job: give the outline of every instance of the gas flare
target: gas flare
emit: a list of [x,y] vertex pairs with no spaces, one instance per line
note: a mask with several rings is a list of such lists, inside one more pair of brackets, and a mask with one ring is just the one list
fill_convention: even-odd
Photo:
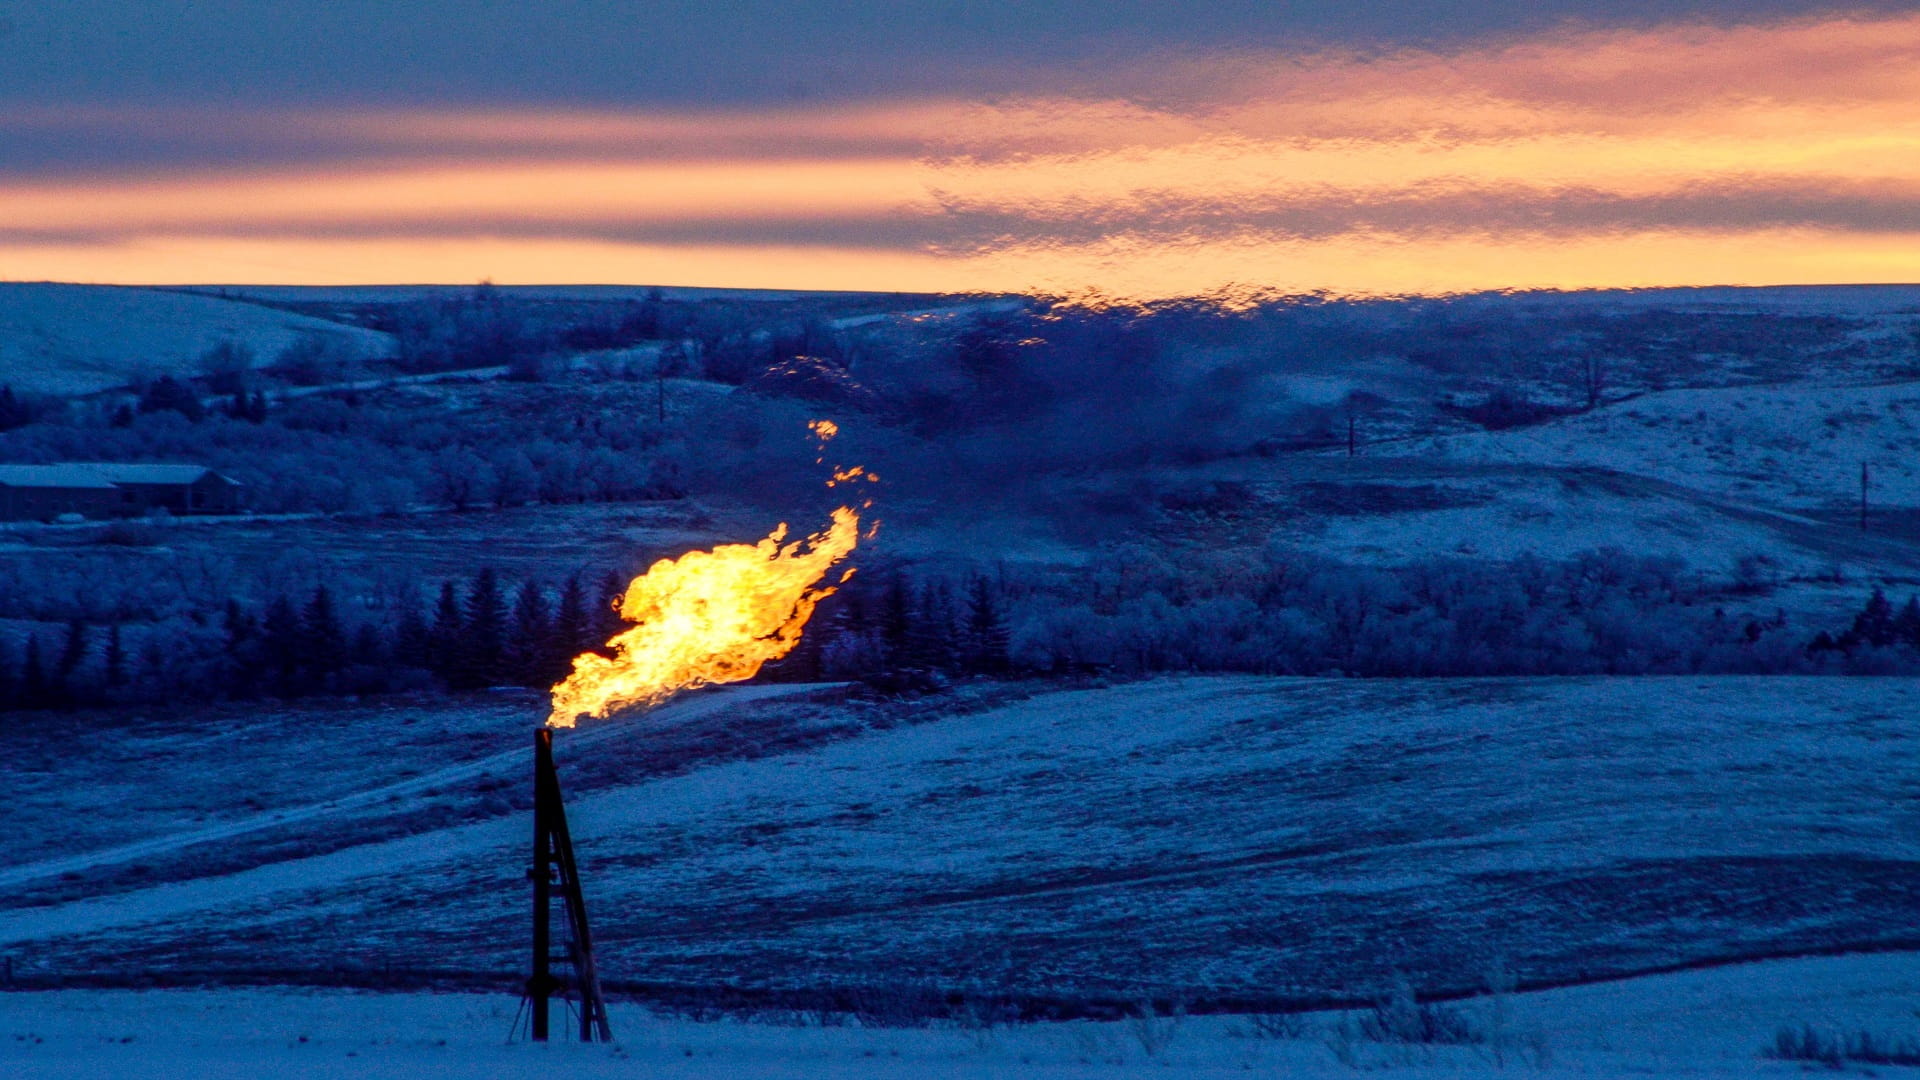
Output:
[[732,544],[661,560],[630,584],[620,606],[621,617],[636,624],[611,639],[613,658],[586,652],[575,659],[572,675],[554,687],[549,727],[572,727],[580,714],[602,717],[622,706],[658,704],[683,689],[750,679],[767,663],[792,651],[818,602],[835,591],[837,585],[819,585],[830,569],[854,550],[860,537],[859,515],[853,508],[834,509],[830,528],[799,541],[782,544],[788,527],[783,523],[758,544]]
[[[581,714],[603,717],[620,706],[659,704],[680,691],[710,684],[737,682],[754,677],[765,663],[786,656],[797,644],[814,607],[854,573],[849,567],[833,585],[820,585],[830,570],[852,552],[862,537],[859,511],[845,505],[833,511],[830,527],[803,540],[783,544],[788,528],[784,522],[758,544],[732,544],[661,560],[629,584],[618,608],[622,618],[636,624],[609,640],[612,658],[591,651],[575,658],[572,674],[553,688],[549,727],[572,727]],[[831,471],[828,487],[879,478],[859,466]],[[826,445],[840,428],[829,419],[809,422],[824,461]]]

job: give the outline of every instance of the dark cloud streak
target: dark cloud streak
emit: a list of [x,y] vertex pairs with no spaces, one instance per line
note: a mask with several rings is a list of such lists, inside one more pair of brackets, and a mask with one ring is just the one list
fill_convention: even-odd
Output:
[[[0,39],[0,102],[52,104],[517,104],[676,107],[871,100],[905,96],[1070,93],[1160,50],[1387,48],[1536,32],[1568,20],[1619,25],[1691,19],[1756,21],[1836,9],[1806,0],[1376,0],[1368,4],[1259,0],[1054,0],[1046,4],[906,0],[861,4],[843,0],[544,0],[273,0],[88,0],[84,3],[40,3],[0,9],[15,29]],[[1845,11],[1910,11],[1897,0],[1858,0]]]
[[719,121],[703,130],[694,118],[667,132],[623,133],[616,123],[601,132],[518,130],[502,124],[489,131],[477,123],[458,130],[413,129],[363,118],[205,108],[162,110],[81,110],[61,116],[58,110],[0,113],[0,177],[23,180],[135,175],[153,178],[208,169],[249,172],[339,164],[364,169],[400,164],[577,160],[641,160],[666,162],[745,158],[763,161],[914,157],[926,151],[924,139],[903,134],[856,134],[767,127],[740,132]]

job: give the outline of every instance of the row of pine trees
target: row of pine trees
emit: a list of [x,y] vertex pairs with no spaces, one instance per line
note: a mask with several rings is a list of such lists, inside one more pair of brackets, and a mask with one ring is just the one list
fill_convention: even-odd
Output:
[[[281,594],[258,608],[229,599],[215,638],[170,641],[154,630],[73,621],[55,642],[31,634],[17,653],[0,646],[0,708],[57,708],[139,701],[276,698],[434,689],[458,691],[494,686],[549,687],[566,676],[576,655],[600,648],[625,625],[615,610],[626,580],[611,575],[594,589],[575,576],[556,589],[531,579],[511,588],[490,568],[466,582],[445,581],[431,604],[416,596],[375,617],[354,619],[343,613],[335,591],[324,583],[298,599]],[[879,588],[848,586],[821,603],[793,655],[769,667],[762,677],[790,681],[850,678],[893,687],[924,685],[962,674],[1005,674],[1010,668],[1001,586],[981,576],[958,588],[943,579],[921,583],[896,573]]]
[[1875,588],[1848,628],[1837,635],[1822,630],[1808,646],[1809,653],[1814,655],[1836,652],[1851,655],[1861,651],[1906,649],[1920,652],[1920,593],[1911,597],[1897,613],[1883,589]]

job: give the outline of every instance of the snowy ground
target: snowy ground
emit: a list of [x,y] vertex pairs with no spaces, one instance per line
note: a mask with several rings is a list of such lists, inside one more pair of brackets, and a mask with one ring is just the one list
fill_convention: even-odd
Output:
[[[697,696],[656,716],[563,733],[557,744],[607,978],[694,998],[724,985],[774,991],[859,986],[880,994],[991,990],[1059,1003],[1134,1001],[1143,994],[1280,1003],[1372,994],[1401,970],[1426,991],[1472,991],[1496,961],[1531,983],[1623,974],[1681,963],[1909,942],[1920,906],[1919,772],[1920,680],[1719,678],[1364,681],[1198,677],[1039,695],[953,714],[785,697],[778,686]],[[66,848],[26,852],[0,892],[0,949],[41,986],[99,974],[350,971],[508,979],[523,963],[523,724],[507,702],[478,712],[450,753],[382,727],[393,718],[331,711],[288,745],[208,731],[203,758],[177,753],[174,768],[134,770],[110,753],[61,758],[51,733],[13,827]],[[168,803],[198,808],[191,822],[165,816]]]
[[92,285],[0,283],[0,380],[20,391],[54,394],[88,393],[170,374],[200,375],[200,357],[210,348],[226,341],[251,347],[259,363],[270,363],[278,352],[307,334],[321,334],[345,341],[364,355],[386,355],[392,348],[385,334],[232,300],[151,289]]
[[1911,381],[1877,386],[1825,386],[1816,384],[1676,390],[1646,395],[1552,423],[1509,431],[1444,436],[1404,446],[1402,452],[1435,455],[1448,460],[1597,466],[1640,474],[1767,506],[1813,509],[1857,505],[1861,464],[1870,466],[1870,502],[1907,508],[1920,504],[1920,384]]
[[1920,955],[1890,954],[1767,962],[1460,1003],[1456,1008],[1485,1040],[1462,1046],[1405,1045],[1368,1040],[1354,1015],[1317,1012],[1278,1022],[1245,1015],[1001,1025],[944,1023],[920,1028],[823,1027],[818,1017],[794,1015],[784,1023],[700,1022],[657,1015],[618,1001],[612,1007],[613,1045],[508,1042],[517,1009],[512,995],[417,995],[284,991],[86,991],[0,994],[0,1075],[25,1080],[178,1078],[438,1077],[647,1076],[752,1080],[779,1077],[883,1078],[1189,1078],[1266,1075],[1339,1077],[1365,1071],[1412,1077],[1507,1075],[1744,1077],[1797,1075],[1804,1067],[1761,1057],[1777,1026],[1791,1024],[1904,1037],[1920,1032],[1912,1007],[1920,998]]

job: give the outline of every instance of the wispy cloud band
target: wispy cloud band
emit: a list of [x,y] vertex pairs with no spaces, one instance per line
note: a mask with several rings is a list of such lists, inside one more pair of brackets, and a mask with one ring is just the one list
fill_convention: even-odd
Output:
[[767,274],[814,259],[835,287],[1101,290],[1138,295],[1183,295],[1239,286],[1379,292],[1498,287],[1920,279],[1920,15],[1807,19],[1763,25],[1590,29],[1432,52],[1154,55],[1090,78],[1079,92],[991,102],[913,100],[834,108],[717,112],[375,110],[11,109],[0,117],[0,275],[173,280],[376,281],[406,273],[441,280],[650,280],[774,286]]

